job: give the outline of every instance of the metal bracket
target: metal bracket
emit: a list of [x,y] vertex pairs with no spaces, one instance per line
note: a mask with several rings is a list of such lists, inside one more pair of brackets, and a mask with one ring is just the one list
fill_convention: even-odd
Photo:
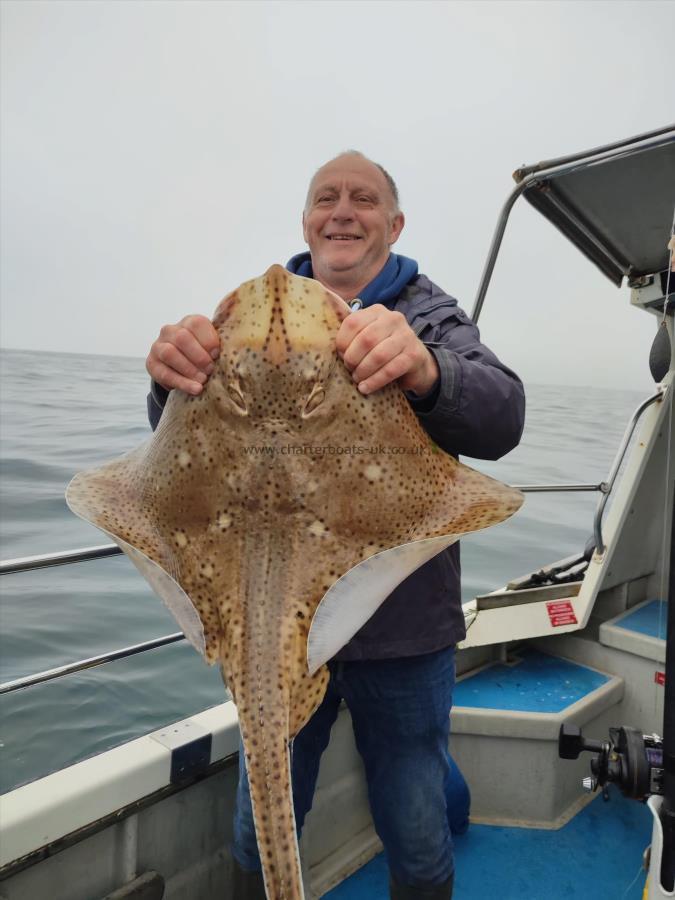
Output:
[[210,762],[212,741],[212,734],[190,719],[186,719],[154,733],[150,737],[171,751],[171,771],[170,782],[174,785],[181,785],[206,772]]

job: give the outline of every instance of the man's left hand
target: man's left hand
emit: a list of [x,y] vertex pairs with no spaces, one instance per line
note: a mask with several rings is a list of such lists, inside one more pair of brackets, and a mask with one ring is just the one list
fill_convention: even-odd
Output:
[[343,321],[336,337],[336,348],[362,394],[367,395],[398,379],[401,388],[421,396],[429,392],[436,384],[440,375],[435,358],[414,333],[402,313],[390,310],[380,304],[375,304],[367,308],[351,313]]

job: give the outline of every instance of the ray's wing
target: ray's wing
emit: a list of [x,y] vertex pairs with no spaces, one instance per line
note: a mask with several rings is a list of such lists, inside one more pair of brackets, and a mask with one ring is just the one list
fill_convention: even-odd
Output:
[[[344,458],[335,468],[334,478],[343,497],[350,498],[354,511],[347,517],[343,503],[326,498],[330,530],[343,528],[343,541],[352,545],[352,563],[324,595],[315,612],[308,639],[308,667],[312,673],[342,648],[379,608],[393,590],[416,569],[466,534],[503,522],[520,508],[524,496],[518,491],[464,465],[435,446],[423,429],[399,389],[392,386],[360,404],[369,409],[363,418],[368,427],[357,433],[357,440],[378,449],[378,455],[363,454]],[[344,529],[345,522],[351,522],[347,533]]]
[[212,442],[217,439],[218,429],[203,428],[203,419],[210,414],[206,404],[193,403],[187,395],[173,391],[154,437],[132,452],[97,469],[79,473],[71,482],[65,495],[71,511],[107,533],[119,545],[171,611],[189,641],[211,663],[217,661],[232,598],[236,594],[239,575],[236,533],[236,516],[232,515],[233,493],[228,477],[228,454],[216,455]]

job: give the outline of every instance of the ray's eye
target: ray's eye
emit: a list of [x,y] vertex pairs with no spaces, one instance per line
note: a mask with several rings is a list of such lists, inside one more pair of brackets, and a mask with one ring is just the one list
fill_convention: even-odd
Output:
[[248,413],[247,405],[241,390],[239,384],[235,382],[230,382],[227,386],[227,392],[229,397],[237,408],[240,413],[244,414]]
[[302,417],[305,418],[315,411],[323,402],[325,398],[325,390],[322,384],[315,384],[306,401],[302,413]]

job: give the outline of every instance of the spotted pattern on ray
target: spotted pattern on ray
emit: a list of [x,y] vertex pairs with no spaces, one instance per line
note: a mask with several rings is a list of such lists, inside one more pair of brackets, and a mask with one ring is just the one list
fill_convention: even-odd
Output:
[[[464,534],[504,520],[521,505],[521,494],[468,468],[434,447],[399,389],[394,385],[363,398],[335,351],[335,336],[341,320],[350,312],[345,304],[314,281],[293,276],[275,265],[263,276],[244,284],[221,302],[213,319],[222,347],[214,372],[198,398],[173,390],[152,440],[120,460],[75,477],[66,494],[72,510],[112,534],[175,613],[181,626],[196,611],[203,634],[203,653],[210,663],[218,661],[238,709],[267,893],[274,900],[303,898],[289,775],[289,743],[322,700],[328,677],[325,665],[310,676],[307,665],[307,635],[319,601],[343,574],[380,551],[433,537]],[[362,452],[336,452],[337,447],[361,448]]]

